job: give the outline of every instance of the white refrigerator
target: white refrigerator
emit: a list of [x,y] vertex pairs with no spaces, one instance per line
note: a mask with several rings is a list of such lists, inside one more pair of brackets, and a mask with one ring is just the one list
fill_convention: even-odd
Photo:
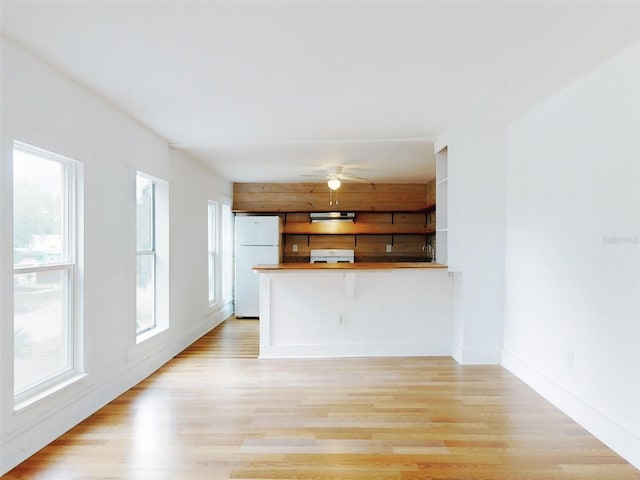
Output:
[[236,317],[259,317],[259,275],[252,270],[254,266],[260,264],[277,264],[281,262],[281,244],[282,227],[281,218],[277,216],[242,216],[236,215],[235,222],[235,296],[234,305]]

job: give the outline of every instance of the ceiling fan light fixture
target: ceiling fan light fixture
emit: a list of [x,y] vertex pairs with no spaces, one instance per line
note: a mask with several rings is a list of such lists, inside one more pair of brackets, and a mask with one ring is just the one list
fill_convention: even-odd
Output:
[[336,177],[338,176],[331,176],[327,183],[329,188],[334,191],[340,188],[341,184],[341,181]]

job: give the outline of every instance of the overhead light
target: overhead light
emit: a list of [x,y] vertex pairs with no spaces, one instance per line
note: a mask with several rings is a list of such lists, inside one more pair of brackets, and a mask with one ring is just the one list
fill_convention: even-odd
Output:
[[328,187],[332,190],[336,191],[335,190],[339,189],[341,185],[341,181],[334,175],[332,175],[330,179],[328,181]]

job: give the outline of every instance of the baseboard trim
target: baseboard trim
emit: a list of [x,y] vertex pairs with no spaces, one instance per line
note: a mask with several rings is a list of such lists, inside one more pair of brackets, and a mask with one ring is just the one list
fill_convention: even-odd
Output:
[[507,351],[502,350],[502,366],[519,378],[547,400],[575,421],[635,467],[640,469],[640,438],[628,430],[621,426],[574,395],[535,370]]

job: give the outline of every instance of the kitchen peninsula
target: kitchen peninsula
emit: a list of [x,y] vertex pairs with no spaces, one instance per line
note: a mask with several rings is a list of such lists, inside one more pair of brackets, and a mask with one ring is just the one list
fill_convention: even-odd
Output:
[[450,318],[450,282],[446,267],[436,263],[420,262],[400,263],[325,263],[321,264],[299,263],[268,265],[258,265],[253,268],[260,275],[260,358],[343,357],[368,356],[428,356],[451,355],[452,329]]

